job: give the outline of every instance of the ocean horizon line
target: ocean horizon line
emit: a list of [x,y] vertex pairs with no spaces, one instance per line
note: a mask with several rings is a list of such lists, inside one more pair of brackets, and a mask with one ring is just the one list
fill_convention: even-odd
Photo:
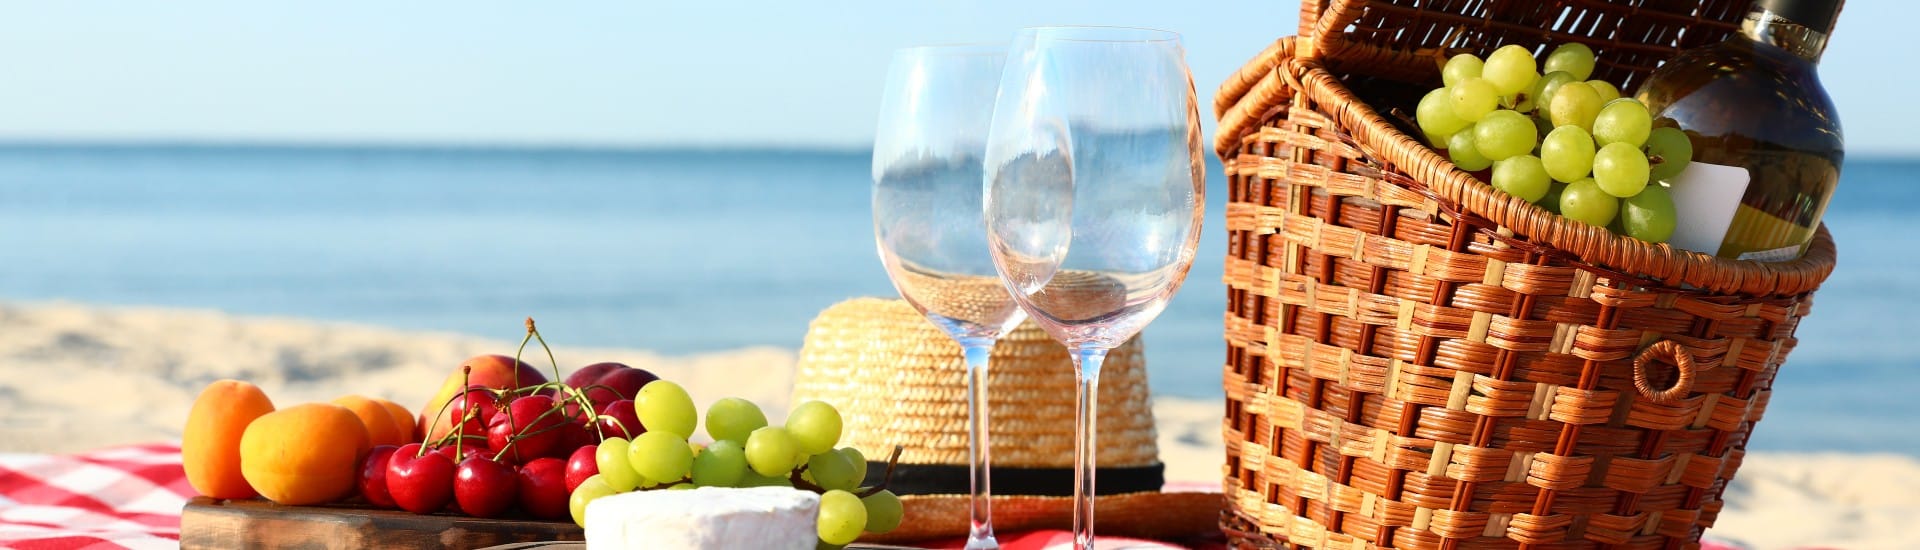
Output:
[[[117,140],[65,139],[22,139],[0,138],[0,151],[62,151],[107,150],[157,152],[172,151],[236,152],[241,151],[369,153],[392,154],[417,153],[440,154],[475,154],[530,153],[592,155],[712,155],[748,152],[790,155],[866,156],[871,154],[871,147],[833,144],[805,145],[776,143],[754,144],[656,144],[417,141],[248,140],[142,139]],[[1860,162],[1903,163],[1920,163],[1920,152],[1864,151],[1849,155],[1849,160]]]
[[88,150],[158,151],[278,151],[464,154],[531,153],[601,155],[639,155],[728,154],[744,152],[807,155],[869,155],[872,148],[834,145],[746,144],[731,145],[711,144],[674,145],[533,143],[341,141],[247,140],[42,140],[0,139],[0,151],[65,151]]

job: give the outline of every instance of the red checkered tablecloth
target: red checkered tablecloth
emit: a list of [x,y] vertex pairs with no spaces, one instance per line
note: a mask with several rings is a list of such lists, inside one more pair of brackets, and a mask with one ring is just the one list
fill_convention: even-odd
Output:
[[[186,481],[177,444],[168,443],[119,447],[72,455],[0,453],[0,547],[32,549],[51,548],[173,548],[178,546],[181,509],[194,492]],[[1006,550],[1049,550],[1071,548],[1071,534],[1063,530],[1003,534],[1000,539]],[[1101,537],[1099,548],[1135,550],[1181,549],[1186,547],[1151,541]],[[1744,546],[1723,541],[1709,541],[1702,550],[1742,550]],[[932,548],[963,548],[964,538],[930,543]],[[1216,542],[1202,548],[1221,548]]]
[[177,444],[154,444],[119,447],[72,455],[0,454],[0,547],[19,548],[172,548],[178,547],[180,514],[187,499],[195,493],[186,480]]

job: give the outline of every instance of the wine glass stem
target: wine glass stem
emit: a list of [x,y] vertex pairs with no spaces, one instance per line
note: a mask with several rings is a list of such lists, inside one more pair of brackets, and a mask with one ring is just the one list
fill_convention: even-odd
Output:
[[1073,350],[1072,357],[1077,377],[1076,400],[1075,490],[1073,522],[1075,550],[1088,550],[1094,548],[1095,475],[1097,451],[1096,440],[1097,425],[1098,385],[1101,368],[1107,353],[1105,348],[1080,347]]
[[969,339],[961,342],[966,361],[969,426],[969,465],[971,494],[970,529],[967,550],[994,550],[999,548],[993,532],[991,521],[990,445],[989,426],[990,410],[988,374],[989,360],[994,341],[990,339]]

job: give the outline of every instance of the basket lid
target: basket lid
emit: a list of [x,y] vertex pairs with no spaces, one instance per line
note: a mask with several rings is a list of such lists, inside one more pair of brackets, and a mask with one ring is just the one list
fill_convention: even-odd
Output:
[[1585,43],[1599,55],[1593,78],[1604,79],[1626,88],[1678,51],[1717,42],[1736,29],[1753,0],[1564,0],[1553,2],[1434,2],[1430,0],[1304,0],[1301,7],[1299,36],[1305,39],[1294,55],[1311,58],[1427,57],[1441,63],[1449,55],[1463,51],[1489,52],[1498,45],[1517,44],[1534,49],[1567,42]]

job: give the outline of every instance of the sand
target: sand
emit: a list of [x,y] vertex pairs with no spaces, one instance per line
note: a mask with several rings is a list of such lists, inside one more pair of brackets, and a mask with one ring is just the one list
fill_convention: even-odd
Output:
[[[258,383],[278,405],[327,400],[352,393],[389,398],[411,406],[422,404],[462,359],[481,353],[512,353],[517,343],[454,334],[400,331],[376,327],[275,318],[239,317],[212,311],[146,308],[110,308],[64,303],[0,304],[0,448],[0,452],[69,452],[119,444],[174,439],[198,389],[215,379],[236,378]],[[1920,537],[1909,525],[1920,516],[1920,459],[1894,455],[1752,453],[1728,492],[1728,504],[1711,536],[1740,540],[1760,549],[1817,546],[1854,549],[1911,548]],[[753,348],[686,356],[669,356],[642,350],[576,348],[554,341],[562,372],[595,361],[621,361],[686,385],[698,404],[729,396],[745,397],[772,411],[785,410],[796,353],[791,349]],[[1217,401],[1161,397],[1154,402],[1161,454],[1171,482],[1216,483],[1222,459]],[[546,359],[530,346],[527,358],[545,371]]]

